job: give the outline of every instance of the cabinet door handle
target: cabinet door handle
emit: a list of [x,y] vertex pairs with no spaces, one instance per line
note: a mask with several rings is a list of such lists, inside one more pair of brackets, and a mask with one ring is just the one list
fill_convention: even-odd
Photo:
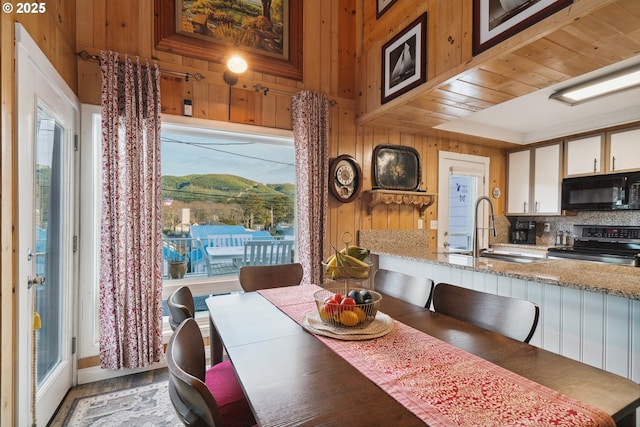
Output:
[[615,156],[612,156],[612,171],[615,171]]
[[523,202],[523,213],[527,213],[527,202],[525,202],[527,201]]
[[534,211],[535,213],[539,212],[539,202],[537,201],[535,202]]
[[594,173],[597,172],[597,160],[598,159],[594,158],[594,169],[593,171]]

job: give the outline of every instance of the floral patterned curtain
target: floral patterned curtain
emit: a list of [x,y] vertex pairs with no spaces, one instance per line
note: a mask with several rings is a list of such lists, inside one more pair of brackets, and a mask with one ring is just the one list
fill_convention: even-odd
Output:
[[298,261],[302,264],[304,271],[303,283],[321,284],[322,276],[321,263],[323,256],[325,236],[325,225],[327,213],[328,147],[329,103],[325,96],[308,91],[302,91],[294,96],[292,104],[294,143],[296,160],[296,224]]
[[102,227],[99,308],[101,367],[115,369],[144,367],[161,360],[163,356],[162,331],[162,280],[160,118],[159,70],[157,65],[141,64],[138,57],[134,60],[127,56],[121,62],[117,53],[101,52],[102,85]]

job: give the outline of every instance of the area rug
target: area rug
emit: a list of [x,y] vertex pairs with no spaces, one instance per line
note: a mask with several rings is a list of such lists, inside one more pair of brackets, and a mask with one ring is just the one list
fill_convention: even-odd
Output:
[[173,427],[182,426],[175,413],[169,397],[167,380],[142,386],[84,397],[75,399],[63,425],[76,427],[87,426],[119,427],[123,426],[142,427]]

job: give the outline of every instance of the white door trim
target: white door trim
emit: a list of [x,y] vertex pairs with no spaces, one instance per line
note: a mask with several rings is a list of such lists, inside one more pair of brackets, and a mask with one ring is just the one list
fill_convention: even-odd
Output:
[[[38,99],[34,96],[35,82],[28,77],[39,74],[47,83],[47,96],[51,97],[53,102],[48,102],[52,111],[66,110],[65,114],[73,116],[70,131],[70,139],[76,134],[79,123],[79,100],[23,27],[18,23],[15,23],[15,79],[16,85],[15,126],[18,145],[27,144],[25,151],[30,153],[37,111],[28,107],[36,104]],[[28,425],[32,422],[31,399],[31,326],[33,322],[33,313],[31,309],[32,291],[27,289],[27,276],[30,266],[27,261],[30,244],[22,234],[18,217],[16,254],[18,261],[18,271],[15,280],[18,334],[15,358],[16,369],[15,392],[15,405],[16,425]],[[23,150],[18,150],[17,170],[18,174],[18,212],[26,212],[33,203],[33,179],[19,175],[32,168],[22,156]],[[69,348],[64,348],[66,359],[55,372],[66,371],[70,377],[62,384],[51,379],[46,380],[37,394],[40,401],[41,390],[52,390],[56,395],[62,393],[60,400],[73,383],[76,369],[76,359]],[[69,275],[65,278],[71,282],[71,290],[65,299],[65,304],[68,308],[77,307],[77,256],[70,249],[64,260]],[[72,160],[66,165],[74,168],[68,171],[70,176],[68,190],[69,198],[67,207],[74,222],[68,225],[76,236],[78,229],[75,219],[77,208],[77,193],[75,189],[77,162]],[[75,315],[73,310],[67,310],[68,315],[63,321],[62,332],[65,342],[70,342],[75,333]],[[47,422],[49,416],[38,413],[38,418]],[[73,153],[69,153],[68,159],[72,159]],[[71,240],[65,245],[71,248]],[[31,224],[30,216],[26,222]],[[47,414],[52,411],[47,407]]]
[[[488,196],[488,184],[490,158],[488,157],[444,151],[439,151],[438,154],[438,221],[437,246],[439,251],[447,251],[443,244],[447,239],[445,235],[449,228],[448,224],[449,210],[449,176],[454,172],[459,175],[471,175],[486,178],[478,184],[478,197],[483,195]],[[456,170],[450,171],[448,165],[453,164],[457,164]],[[486,222],[488,217],[485,213],[478,222]],[[482,212],[488,211],[485,205]]]

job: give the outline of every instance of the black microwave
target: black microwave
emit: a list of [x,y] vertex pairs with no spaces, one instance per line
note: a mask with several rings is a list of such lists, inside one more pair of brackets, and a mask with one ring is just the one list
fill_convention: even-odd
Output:
[[566,178],[562,182],[562,192],[561,205],[563,210],[640,210],[640,172],[613,174]]

